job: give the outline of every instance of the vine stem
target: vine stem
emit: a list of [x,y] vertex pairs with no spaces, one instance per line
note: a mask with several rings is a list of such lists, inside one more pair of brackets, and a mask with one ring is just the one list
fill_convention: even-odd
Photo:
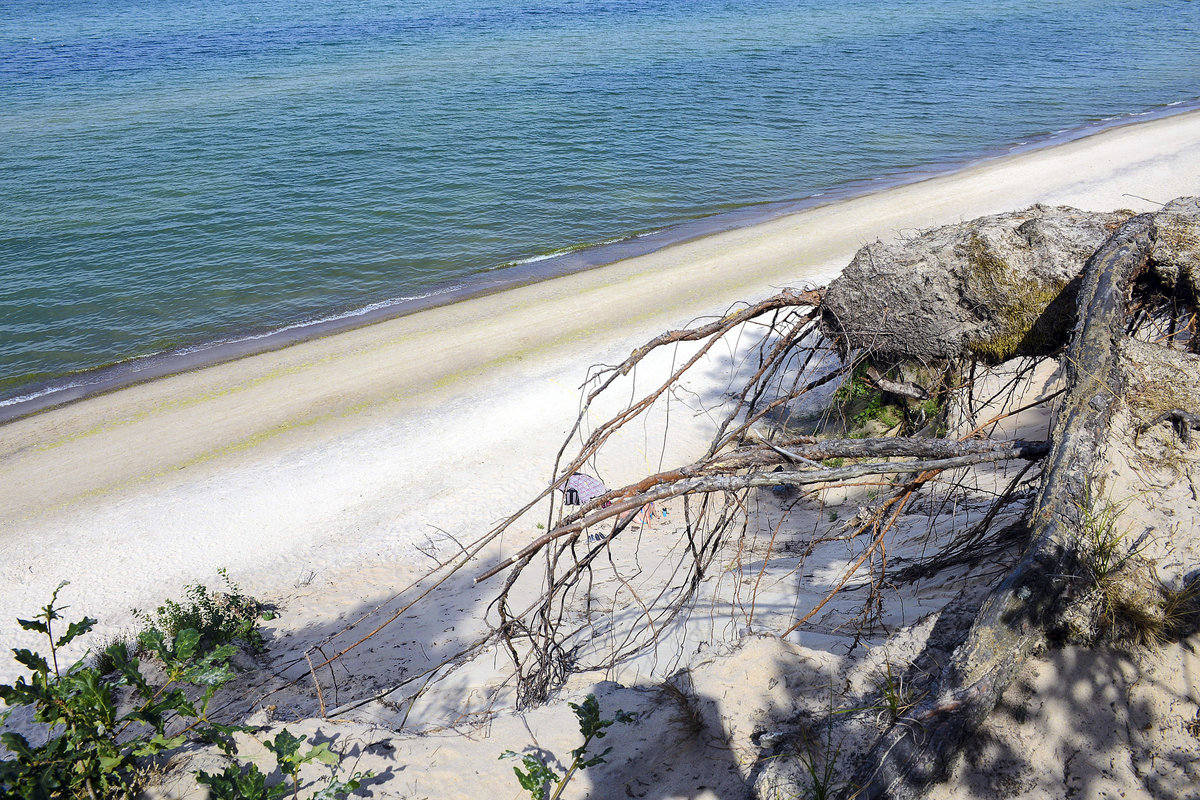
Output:
[[557,786],[550,800],[559,800],[562,793],[574,774],[578,769],[581,762],[583,752],[591,741],[592,737],[588,736],[579,751],[580,755],[576,756],[572,763]]

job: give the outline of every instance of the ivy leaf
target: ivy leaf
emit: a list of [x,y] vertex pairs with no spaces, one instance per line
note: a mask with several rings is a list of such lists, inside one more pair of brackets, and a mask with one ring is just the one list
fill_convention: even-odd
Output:
[[605,757],[614,749],[610,747],[604,750],[603,752],[584,762],[580,763],[580,769],[584,769],[601,764],[606,763]]
[[33,752],[30,747],[28,741],[21,734],[10,732],[0,734],[0,741],[9,751],[23,760],[31,760],[33,757]]
[[304,757],[304,761],[316,760],[329,766],[337,766],[340,762],[340,757],[331,751],[328,742],[324,742],[313,746]]
[[[530,792],[533,800],[545,800],[549,782],[559,783],[561,778],[543,762],[534,756],[528,754],[521,757],[527,772],[523,772],[519,767],[514,767],[514,772],[522,788]],[[500,758],[519,755],[509,750]]]
[[126,760],[125,756],[121,754],[111,755],[100,754],[99,761],[101,768],[106,772],[112,772],[121,768]]
[[106,650],[115,663],[123,681],[127,684],[133,686],[143,699],[148,699],[154,695],[154,689],[140,672],[140,660],[128,658],[128,653],[124,645],[117,642]]
[[338,800],[361,787],[361,779],[374,777],[373,770],[362,773],[356,773],[343,782],[332,778],[327,786],[313,794],[312,800]]
[[247,726],[229,725],[212,723],[200,728],[195,732],[198,739],[216,746],[229,756],[235,755],[236,743],[232,734],[240,732],[249,732],[253,729]]
[[133,757],[142,757],[155,755],[181,746],[186,740],[186,735],[180,735],[168,737],[160,733],[151,738],[137,743],[132,752]]
[[169,660],[169,656],[162,631],[155,628],[151,628],[141,632],[138,637],[138,642],[141,649],[157,656],[164,661]]
[[93,711],[98,712],[101,717],[94,722],[98,727],[102,725],[106,728],[111,728],[115,715],[115,706],[110,689],[105,685],[101,685],[101,677],[95,669],[84,671],[76,674],[77,680],[73,681],[78,693],[78,700],[87,703]]
[[234,677],[235,673],[225,664],[205,664],[197,664],[184,672],[180,680],[199,686],[218,687],[226,683]]
[[277,735],[273,741],[264,742],[264,746],[269,750],[274,753],[279,761],[289,763],[303,763],[295,761],[295,755],[304,740],[292,734],[285,728]]
[[244,768],[236,764],[229,764],[222,773],[211,774],[203,771],[197,772],[196,779],[199,784],[210,787],[213,798],[225,798],[234,799],[253,798],[261,800],[273,800],[282,796],[288,792],[286,785],[282,784],[270,788],[266,787],[266,776],[253,764],[248,764]]

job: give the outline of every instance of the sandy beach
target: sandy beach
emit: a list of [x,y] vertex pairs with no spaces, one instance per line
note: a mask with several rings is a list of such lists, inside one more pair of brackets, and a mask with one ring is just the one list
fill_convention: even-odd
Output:
[[[908,236],[920,229],[1041,203],[1093,210],[1151,210],[1177,196],[1200,193],[1200,111],[1108,130],[1077,141],[986,161],[942,177],[886,190],[670,247],[642,257],[373,325],[103,395],[0,426],[0,638],[8,648],[33,641],[14,622],[35,612],[62,580],[72,582],[62,596],[75,613],[98,617],[100,636],[130,628],[130,608],[149,608],[195,581],[213,584],[220,567],[249,594],[282,605],[286,614],[276,633],[295,637],[286,649],[293,654],[351,612],[384,600],[432,564],[429,553],[475,539],[550,481],[553,457],[578,412],[579,389],[591,364],[615,363],[656,334],[785,288],[824,284],[868,241]],[[705,427],[683,425],[664,451],[651,433],[603,468],[610,486],[633,481],[705,443]],[[464,586],[442,604],[449,616],[475,604],[489,589]],[[748,680],[721,667],[699,677],[716,687]],[[391,796],[431,793],[407,774]],[[510,768],[489,757],[480,774],[511,780]],[[16,675],[16,664],[3,664],[0,681]],[[788,647],[751,640],[750,648]],[[525,542],[507,541],[505,554]]]

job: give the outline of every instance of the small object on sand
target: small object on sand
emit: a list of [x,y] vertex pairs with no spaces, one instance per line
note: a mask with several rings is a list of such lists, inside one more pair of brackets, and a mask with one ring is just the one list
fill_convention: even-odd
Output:
[[565,494],[564,505],[585,505],[594,499],[606,493],[607,489],[597,478],[581,473],[574,473],[567,480],[561,489]]

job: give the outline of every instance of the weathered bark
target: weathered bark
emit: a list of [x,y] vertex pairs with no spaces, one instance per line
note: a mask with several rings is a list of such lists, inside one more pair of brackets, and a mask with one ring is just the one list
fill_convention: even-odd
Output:
[[[1023,459],[1037,460],[1048,452],[1048,443],[1016,440],[968,439],[929,439],[914,437],[873,437],[858,439],[821,439],[814,437],[804,437],[781,442],[755,444],[740,448],[721,455],[704,464],[703,469],[722,472],[800,462],[808,462],[836,458],[851,458],[884,459],[901,458],[944,459],[980,453],[991,453],[1016,448]],[[902,471],[909,465],[900,465]]]
[[1073,288],[1086,261],[1130,214],[1083,212],[1073,208],[1038,206],[1022,211],[996,215],[928,231],[910,239],[887,243],[877,242],[863,247],[842,274],[829,285],[822,303],[822,324],[827,336],[846,351],[861,349],[870,352],[875,363],[970,358],[996,363],[1018,355],[1042,356],[1066,344],[1073,322]]
[[1031,544],[1019,562],[985,602],[968,635],[941,674],[936,690],[885,734],[867,756],[854,794],[872,798],[916,798],[933,782],[944,777],[960,747],[990,713],[1024,661],[1046,640],[1047,627],[1054,623],[1078,567],[1074,541],[1088,487],[1094,480],[1110,415],[1121,392],[1118,349],[1131,280],[1145,265],[1154,240],[1153,216],[1141,215],[1126,222],[1088,261],[1079,298],[1079,318],[1067,355],[1068,389],[1057,416],[1038,500],[1031,518]]
[[1194,298],[1200,298],[1200,197],[1182,197],[1171,201],[1155,215],[1156,237],[1151,259],[1152,270],[1164,283],[1180,292],[1187,292]]
[[914,383],[893,381],[880,374],[876,367],[872,365],[866,371],[866,376],[875,386],[883,391],[921,401],[926,400],[931,396],[928,390]]

